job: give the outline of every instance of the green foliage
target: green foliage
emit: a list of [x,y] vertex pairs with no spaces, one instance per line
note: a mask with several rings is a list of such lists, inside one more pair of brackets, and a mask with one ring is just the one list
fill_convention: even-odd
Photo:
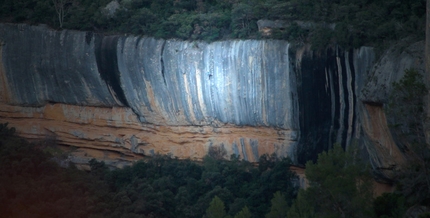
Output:
[[398,188],[410,204],[419,204],[430,205],[430,150],[428,145],[425,140],[424,133],[424,124],[427,120],[424,110],[424,103],[423,98],[427,93],[427,88],[423,82],[422,76],[417,70],[411,69],[407,69],[404,76],[399,82],[393,83],[393,89],[391,94],[387,112],[390,118],[390,123],[393,127],[393,134],[397,139],[400,146],[408,155],[409,159],[406,165],[401,167],[398,173],[399,181]]
[[345,22],[341,22],[336,25],[336,26],[333,33],[333,37],[334,37],[336,42],[341,46],[345,48],[354,47],[360,47],[358,46],[362,43],[354,43],[350,40],[354,38],[350,31],[349,32],[348,24]]
[[91,170],[91,174],[100,179],[104,179],[105,174],[107,173],[109,169],[108,168],[105,164],[104,162],[98,162],[97,160],[93,159],[89,161],[89,163]]
[[310,183],[310,187],[300,193],[289,214],[294,215],[301,215],[298,217],[371,217],[373,212],[371,203],[373,198],[373,180],[367,167],[363,166],[355,156],[352,147],[348,152],[344,152],[340,145],[335,145],[331,150],[322,153],[318,155],[318,159],[316,164],[309,162],[306,165],[306,177]]
[[319,217],[316,214],[313,203],[316,203],[311,201],[308,199],[314,196],[311,196],[315,193],[311,192],[307,192],[306,190],[301,189],[298,194],[296,199],[293,204],[289,210],[287,214],[287,217],[292,218],[315,218]]
[[251,212],[250,212],[248,207],[246,205],[241,211],[234,216],[234,218],[251,218],[252,216]]
[[215,12],[201,14],[196,15],[196,22],[194,23],[193,30],[191,37],[191,39],[196,40],[201,40],[212,41],[222,39],[227,32],[229,32],[230,24],[231,22],[230,17],[230,13],[227,11],[219,11]]
[[271,207],[270,212],[264,217],[269,218],[285,218],[287,214],[288,208],[289,205],[285,199],[285,196],[279,191],[275,193],[273,198],[271,201]]
[[[328,45],[337,44],[345,48],[357,47],[365,44],[374,46],[409,36],[424,36],[425,0],[412,1],[408,0],[393,1],[379,0],[351,1],[353,0],[337,1],[303,0],[270,0],[266,1],[256,0],[237,0],[233,1],[223,0],[198,1],[194,0],[128,0],[119,1],[121,6],[112,17],[105,14],[104,7],[112,0],[70,0],[66,7],[68,12],[63,19],[63,27],[71,29],[139,34],[161,38],[178,38],[186,40],[203,40],[210,41],[235,38],[260,38],[256,23],[259,19],[282,20],[291,24],[284,29],[274,28],[273,33],[269,38],[289,40],[290,41],[311,43],[316,50]],[[58,15],[51,0],[5,0],[0,7],[0,21],[8,22],[45,23],[54,27],[60,27]],[[296,21],[312,24],[311,28],[296,25]],[[325,28],[328,24],[334,24],[334,30]]]
[[389,218],[387,217],[398,218],[402,218],[404,215],[408,207],[407,206],[405,198],[403,195],[396,193],[385,193],[375,199],[376,200],[372,203],[374,204],[374,209],[376,217]]
[[415,204],[420,204],[430,206],[430,150],[428,144],[424,143],[419,143],[415,144],[412,144],[408,153],[410,158],[408,161],[407,165],[402,166],[401,170],[398,173],[399,180],[398,183],[398,187],[401,192],[406,198],[407,202],[412,205]]
[[257,32],[257,28],[256,23],[257,20],[255,16],[254,9],[251,5],[244,3],[234,4],[231,13],[231,22],[233,34],[234,37],[239,38],[249,38],[252,33],[256,33]]
[[[291,204],[296,195],[296,187],[290,181],[296,177],[289,170],[290,160],[278,158],[274,155],[263,155],[260,159],[261,163],[259,168],[253,167],[250,163],[240,160],[236,157],[229,161],[207,156],[201,165],[187,160],[180,161],[167,156],[155,156],[145,162],[142,161],[123,169],[109,170],[105,163],[90,160],[91,172],[78,171],[74,168],[62,169],[51,161],[49,154],[41,152],[33,145],[17,137],[0,138],[0,209],[6,217],[38,216],[43,217],[59,216],[64,217],[194,217],[265,217],[348,217],[401,217],[409,205],[419,204],[428,205],[428,187],[422,165],[411,165],[419,174],[409,174],[404,177],[422,182],[403,180],[398,186],[405,196],[397,194],[384,194],[372,203],[372,180],[366,169],[354,155],[355,150],[351,148],[345,153],[338,144],[331,150],[320,154],[317,163],[307,162],[306,175],[310,183],[310,187],[299,192],[296,200]],[[410,196],[406,191],[412,191]]]
[[423,82],[423,76],[415,69],[407,69],[403,78],[398,82],[393,82],[394,92],[399,92],[399,100],[408,103],[416,105],[418,107],[417,111],[420,112],[423,110],[423,105],[421,97],[426,94],[427,90],[426,86]]
[[[224,147],[216,146],[211,146],[210,148],[209,146],[208,157],[211,159],[217,160],[221,160],[225,158],[226,154],[226,151]],[[206,160],[210,161],[209,159]]]
[[322,28],[317,28],[314,30],[313,30],[311,35],[310,36],[310,40],[312,47],[312,49],[317,50],[322,50],[326,48],[328,46],[332,44],[333,44],[333,40],[334,34],[332,30],[328,28],[326,28],[320,27]]
[[[292,23],[291,25],[287,27],[283,36],[277,37],[279,39],[285,39],[292,42],[304,43],[308,39],[306,39],[309,32],[309,31],[304,29],[297,25],[297,23]],[[272,34],[274,34],[274,37],[276,37],[276,31]]]
[[121,32],[129,32],[135,34],[147,35],[151,35],[152,31],[155,29],[154,25],[158,23],[157,20],[157,15],[153,13],[150,9],[146,8],[141,8],[130,14],[128,10],[124,9],[119,10],[116,15],[117,25],[116,29]]
[[404,76],[398,82],[394,82],[388,105],[387,113],[389,116],[389,121],[393,129],[392,133],[397,138],[397,142],[399,146],[407,155],[408,160],[406,164],[400,167],[397,173],[398,179],[398,188],[405,198],[409,205],[423,205],[430,206],[430,149],[425,139],[424,132],[424,125],[427,120],[426,114],[424,110],[424,97],[429,90],[423,81],[423,77],[416,69],[407,69]]
[[388,115],[392,118],[391,125],[396,127],[396,133],[409,142],[416,143],[424,143],[423,126],[425,121],[423,97],[426,95],[428,90],[423,81],[422,75],[416,69],[407,69],[403,78],[398,82],[394,82],[388,106]]
[[430,218],[430,212],[426,212],[424,213],[419,215],[418,218]]
[[0,123],[0,139],[5,139],[7,137],[11,136],[15,134],[16,130],[14,127],[10,128],[9,129],[8,124],[7,122],[5,123]]
[[206,211],[205,218],[223,218],[226,216],[225,207],[225,206],[222,200],[217,196],[215,196],[211,202],[207,210]]
[[221,209],[223,217],[251,217],[251,212],[261,218],[269,209],[270,197],[278,190],[285,194],[285,200],[291,202],[296,189],[291,182],[295,175],[288,170],[289,161],[285,159],[281,160],[276,158],[267,161],[270,168],[259,170],[249,163],[235,158],[230,161],[220,160],[207,156],[202,165],[186,160],[179,160],[166,156],[156,155],[145,162],[141,161],[122,169],[109,170],[106,164],[93,159],[90,162],[91,172],[80,171],[73,167],[66,169],[60,168],[56,163],[52,162],[49,154],[40,151],[33,145],[17,137],[8,137],[0,140],[0,209],[5,217],[29,217],[31,213],[36,217],[51,217],[56,216],[71,217],[197,217],[217,215],[208,208],[213,207],[218,208],[220,201],[227,203]]
[[[195,163],[189,160],[179,160],[166,156],[156,155],[145,162],[140,161],[123,169],[110,170],[104,162],[99,162],[93,159],[89,163],[91,168],[89,172],[80,171],[72,166],[66,169],[60,168],[53,160],[49,153],[45,153],[38,149],[46,146],[30,144],[19,137],[0,137],[0,209],[5,217],[188,217],[198,217],[216,215],[209,207],[223,207],[221,217],[251,217],[251,213],[257,217],[261,217],[268,212],[270,199],[276,191],[280,191],[284,194],[286,202],[291,202],[294,197],[297,188],[291,183],[295,176],[288,169],[290,161],[286,159],[279,159],[272,155],[265,161],[267,168],[259,170],[251,164],[236,157],[229,161],[207,156],[202,164]],[[9,132],[7,125],[2,123],[2,132]],[[220,201],[225,202],[224,206],[220,205]]]

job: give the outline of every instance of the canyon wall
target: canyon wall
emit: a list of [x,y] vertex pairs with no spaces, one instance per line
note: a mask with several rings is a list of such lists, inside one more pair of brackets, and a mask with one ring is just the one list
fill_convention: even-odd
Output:
[[[0,122],[8,122],[17,129],[18,134],[30,139],[53,139],[59,144],[73,148],[71,157],[75,163],[84,163],[94,157],[120,167],[148,155],[167,154],[180,158],[199,160],[211,151],[219,151],[226,159],[235,154],[246,160],[256,162],[261,155],[275,153],[279,156],[289,156],[295,163],[303,164],[308,160],[315,159],[318,153],[329,148],[336,142],[346,146],[357,143],[365,156],[370,158],[375,169],[391,165],[392,156],[387,156],[375,148],[375,143],[389,143],[383,146],[395,146],[392,141],[387,141],[389,133],[380,101],[375,99],[379,92],[368,78],[383,78],[371,72],[375,59],[373,49],[368,47],[345,51],[339,48],[332,48],[322,52],[311,51],[307,46],[299,47],[290,45],[287,41],[269,40],[231,40],[210,43],[155,39],[136,36],[114,35],[106,36],[93,33],[66,30],[55,31],[43,26],[0,24],[0,31]],[[366,88],[367,94],[361,91]]]
[[108,151],[112,151],[120,156],[137,155],[169,154],[181,158],[201,159],[214,146],[222,149],[226,158],[233,154],[250,161],[258,161],[259,155],[276,153],[280,156],[294,157],[299,131],[295,72],[291,70],[288,43],[283,41],[226,41],[211,43],[156,40],[152,38],[119,36],[102,36],[90,32],[68,31],[52,31],[43,26],[11,25],[3,24],[0,29],[2,62],[1,67],[1,121],[16,127],[20,135],[29,138],[45,138],[48,132],[60,144],[102,151],[103,155]]
[[[386,178],[390,179],[395,177],[395,172],[402,168],[402,164],[407,164],[409,159],[414,155],[409,152],[412,148],[410,143],[403,134],[409,130],[400,130],[395,128],[398,124],[396,120],[406,121],[416,119],[416,115],[406,110],[403,114],[397,114],[387,113],[388,104],[391,96],[393,95],[393,83],[401,80],[405,74],[405,70],[414,69],[424,76],[425,71],[424,60],[424,41],[415,42],[410,40],[404,40],[392,46],[383,53],[377,62],[373,65],[372,69],[366,77],[366,84],[361,90],[358,96],[360,100],[360,119],[362,123],[363,136],[361,141],[363,145],[368,151],[370,163],[375,170],[374,172],[382,178]],[[400,131],[404,132],[399,134]]]

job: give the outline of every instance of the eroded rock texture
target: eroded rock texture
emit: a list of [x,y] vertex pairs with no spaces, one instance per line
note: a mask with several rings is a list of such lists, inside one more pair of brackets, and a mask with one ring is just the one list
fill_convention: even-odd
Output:
[[334,143],[339,143],[346,147],[352,144],[359,144],[362,135],[361,130],[361,121],[358,116],[358,112],[361,102],[356,96],[364,85],[365,76],[372,65],[374,58],[373,48],[363,47],[359,49],[345,52],[340,49],[328,49],[325,54],[314,54],[305,50],[296,52],[296,68],[298,76],[298,88],[300,119],[300,128],[301,136],[299,145],[297,148],[299,162],[304,163],[310,159],[316,160],[318,153],[324,150],[331,148]]
[[74,157],[77,162],[87,161],[94,157],[107,161],[120,163],[142,158],[142,155],[171,154],[179,158],[190,158],[197,161],[207,154],[209,146],[222,146],[228,154],[236,154],[249,161],[256,162],[261,154],[278,152],[282,154],[288,153],[284,148],[286,139],[291,133],[290,131],[265,127],[239,127],[232,125],[225,125],[221,127],[203,126],[163,126],[146,123],[141,123],[131,109],[124,107],[103,108],[99,107],[66,105],[62,104],[48,104],[42,107],[25,107],[0,104],[0,116],[3,122],[8,122],[17,127],[20,134],[28,139],[43,139],[56,140],[59,144],[71,145],[80,149],[74,153],[79,157]]
[[291,70],[288,43],[283,41],[228,41],[208,43],[156,40],[151,38],[96,35],[88,32],[66,31],[52,31],[42,26],[12,25],[1,25],[2,56],[1,75],[2,122],[9,121],[11,126],[16,126],[21,135],[31,138],[43,138],[49,132],[59,143],[78,147],[119,152],[123,155],[169,153],[176,157],[201,159],[212,145],[226,149],[226,159],[233,153],[249,161],[258,161],[259,156],[266,153],[276,153],[281,156],[294,157],[299,131],[295,72]]
[[288,42],[272,40],[235,40],[210,43],[163,40],[134,36],[104,36],[89,32],[69,31],[54,31],[42,26],[15,25],[1,24],[0,29],[1,50],[0,75],[0,122],[7,122],[16,127],[20,135],[33,139],[54,138],[60,144],[74,147],[74,161],[83,163],[94,156],[118,166],[145,156],[158,153],[199,160],[213,147],[223,148],[225,159],[234,154],[250,161],[258,161],[259,155],[274,153],[292,158],[296,163],[304,163],[308,160],[316,158],[318,153],[329,148],[336,142],[346,146],[357,143],[371,160],[375,169],[395,165],[402,156],[390,134],[383,108],[385,94],[381,93],[381,84],[388,85],[393,80],[385,80],[388,69],[396,69],[395,78],[401,78],[400,71],[415,62],[389,68],[388,63],[402,64],[406,58],[399,56],[383,58],[371,73],[374,56],[373,49],[367,47],[346,51],[335,47],[319,53],[310,51],[307,47],[292,48]]
[[423,74],[425,69],[424,64],[424,41],[412,43],[404,41],[393,46],[384,53],[374,65],[372,71],[366,78],[367,83],[363,88],[359,96],[362,106],[359,114],[363,124],[362,128],[364,133],[362,139],[363,144],[368,151],[370,162],[377,173],[383,178],[393,179],[395,176],[394,172],[400,168],[406,163],[409,157],[408,150],[411,149],[411,144],[400,135],[397,129],[393,128],[396,124],[395,120],[397,116],[405,116],[401,120],[415,119],[415,115],[407,112],[403,114],[393,114],[387,113],[387,109],[390,96],[393,94],[393,83],[398,82],[405,74],[405,70],[410,69],[414,69]]

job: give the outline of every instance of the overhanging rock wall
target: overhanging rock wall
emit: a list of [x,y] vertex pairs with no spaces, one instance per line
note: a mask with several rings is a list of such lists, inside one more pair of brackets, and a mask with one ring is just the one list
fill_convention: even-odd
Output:
[[266,153],[287,156],[300,163],[315,158],[317,153],[337,142],[347,145],[361,137],[357,95],[363,84],[374,58],[372,48],[345,51],[335,48],[319,54],[305,48],[291,49],[289,42],[272,40],[234,40],[209,43],[157,39],[133,36],[103,36],[89,32],[67,31],[54,31],[42,26],[1,24],[0,29],[1,50],[0,77],[0,122],[9,122],[11,126],[17,127],[18,133],[27,138],[42,139],[48,135],[55,138],[59,144],[77,147],[83,159],[76,158],[77,162],[93,157],[120,162],[138,159],[141,155],[168,154],[182,158],[200,159],[208,153],[210,147],[224,148],[227,159],[232,153],[250,161],[258,161],[259,156]]
[[143,122],[166,125],[210,125],[214,122],[228,123],[240,126],[267,126],[293,130],[297,130],[297,100],[295,76],[291,69],[288,52],[288,43],[283,41],[223,41],[210,44],[193,42],[155,40],[151,38],[128,37],[119,39],[117,44],[118,78],[127,103],[139,116]]
[[258,157],[265,153],[276,153],[281,156],[293,156],[298,137],[298,116],[295,73],[291,70],[288,43],[283,41],[227,41],[211,43],[156,40],[152,38],[115,36],[103,36],[87,32],[50,30],[43,26],[12,25],[3,24],[0,29],[2,62],[1,67],[1,121],[17,127],[19,134],[29,138],[44,138],[47,134],[55,137],[58,143],[77,147],[117,153],[120,158],[141,154],[170,153],[181,158],[201,159],[212,145],[226,149],[226,158],[234,153],[250,161],[258,161]]
[[91,37],[88,33],[75,31],[50,31],[43,27],[33,27],[25,25],[1,25],[0,32],[0,39],[2,42],[2,70],[4,82],[2,94],[3,98],[8,100],[4,103],[26,106],[42,106],[49,102],[54,102],[79,105],[104,106],[104,107],[119,106],[110,93],[108,87],[101,77],[98,71],[96,57],[94,50],[95,46]]

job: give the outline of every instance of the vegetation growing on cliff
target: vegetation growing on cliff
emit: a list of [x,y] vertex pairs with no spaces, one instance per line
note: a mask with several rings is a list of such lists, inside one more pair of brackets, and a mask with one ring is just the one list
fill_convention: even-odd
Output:
[[403,77],[399,81],[392,84],[392,90],[387,107],[387,112],[390,117],[390,122],[395,131],[394,133],[399,143],[404,145],[410,143],[417,144],[421,144],[425,143],[424,130],[424,125],[426,121],[424,106],[424,101],[423,97],[427,94],[428,90],[426,86],[423,82],[423,76],[415,69],[406,69]]
[[44,23],[56,28],[61,27],[71,29],[123,33],[139,34],[163,38],[178,38],[188,40],[208,40],[261,38],[256,22],[261,19],[274,20],[282,20],[285,24],[280,28],[275,28],[269,38],[282,39],[299,42],[310,42],[315,48],[319,48],[337,43],[345,47],[355,47],[363,45],[377,45],[390,40],[395,40],[408,36],[424,36],[425,18],[425,0],[334,0],[330,1],[310,0],[236,0],[232,1],[224,0],[156,0],[118,0],[120,7],[110,4],[110,10],[106,7],[112,0],[65,0],[63,9],[68,11],[60,17],[52,0],[5,0],[0,7],[0,21],[8,22]]
[[430,146],[426,141],[424,133],[424,128],[428,118],[424,106],[424,96],[428,94],[428,88],[423,81],[423,77],[417,69],[407,69],[404,76],[397,82],[392,83],[393,89],[390,97],[387,111],[389,116],[391,117],[390,122],[392,126],[393,134],[397,141],[399,147],[404,150],[407,160],[405,164],[398,169],[398,184],[399,191],[405,198],[408,204],[413,205],[423,205],[430,208]]

